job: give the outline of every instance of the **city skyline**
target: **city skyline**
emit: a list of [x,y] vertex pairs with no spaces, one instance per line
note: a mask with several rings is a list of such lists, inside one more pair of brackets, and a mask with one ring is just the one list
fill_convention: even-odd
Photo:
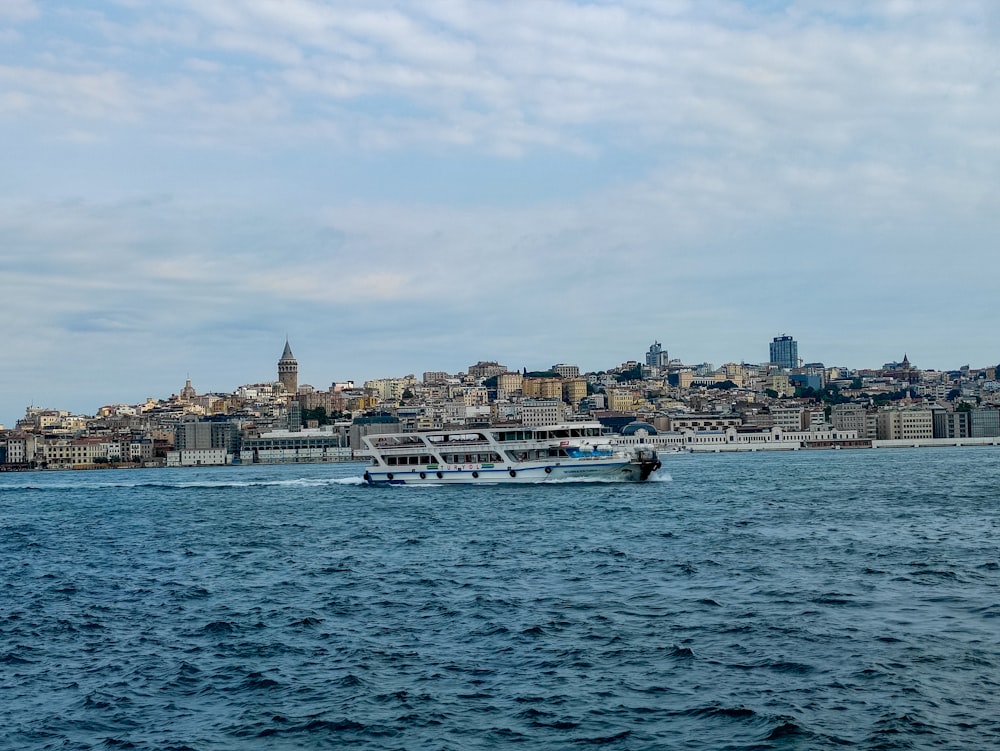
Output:
[[709,3],[464,1],[416,3],[304,0],[158,4],[14,0],[0,5],[0,134],[9,145],[0,179],[0,313],[4,326],[0,423],[11,424],[28,404],[80,410],[174,393],[188,373],[201,392],[274,378],[275,344],[290,335],[304,383],[460,369],[485,358],[528,369],[562,361],[593,371],[642,357],[653,340],[686,362],[765,361],[771,337],[792,330],[804,361],[871,369],[907,354],[921,368],[988,367],[1000,359],[985,336],[995,317],[1000,156],[998,80],[1000,8],[985,0],[937,3],[716,0]]
[[[434,368],[368,375],[363,378],[348,377],[343,379],[299,380],[298,358],[294,355],[290,339],[286,336],[280,356],[275,359],[270,377],[247,380],[218,387],[196,386],[187,372],[184,387],[157,394],[143,392],[143,397],[134,399],[120,398],[109,399],[98,404],[91,402],[85,407],[60,403],[22,404],[8,420],[0,419],[0,426],[10,427],[25,414],[26,409],[35,408],[65,410],[75,414],[92,415],[102,407],[120,404],[139,404],[147,399],[162,400],[189,390],[199,394],[228,394],[243,386],[258,384],[281,384],[293,394],[299,385],[307,385],[324,392],[338,381],[351,381],[359,386],[370,380],[402,378],[411,375],[419,379],[425,372],[449,372],[453,375],[467,372],[476,365],[499,362],[495,359],[480,358],[476,363],[468,363],[457,369],[446,371]],[[629,357],[598,367],[580,367],[574,363],[564,363],[562,367],[571,367],[582,375],[610,370],[629,362],[648,363],[650,353],[669,355],[658,339],[639,356]],[[773,364],[773,346],[779,339],[790,341],[794,346],[799,343],[790,335],[772,338],[770,356],[753,361],[727,359],[715,363],[681,361],[681,367],[688,368],[709,364],[717,370],[727,363],[735,363],[765,367]],[[852,370],[876,370],[899,365],[899,361],[891,358],[877,366],[867,367],[854,367],[845,363],[822,363],[828,368],[848,368]],[[512,372],[518,372],[523,368],[532,371],[546,371],[557,362],[550,357],[547,364],[517,366],[501,363]],[[950,372],[969,364],[964,363],[949,368],[915,367],[919,370]],[[988,364],[970,365],[975,370],[993,367],[999,363]],[[904,364],[908,365],[908,355],[904,354]]]

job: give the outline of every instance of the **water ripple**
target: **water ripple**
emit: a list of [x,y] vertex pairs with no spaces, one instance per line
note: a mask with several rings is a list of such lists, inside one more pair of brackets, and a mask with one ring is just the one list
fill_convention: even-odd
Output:
[[565,748],[682,749],[984,748],[1000,745],[994,698],[1000,690],[998,507],[1000,451],[984,448],[670,457],[670,481],[643,485],[584,484],[530,487],[375,489],[360,486],[358,466],[335,466],[45,473],[0,478],[0,696],[1,748],[162,749],[355,747],[377,749]]

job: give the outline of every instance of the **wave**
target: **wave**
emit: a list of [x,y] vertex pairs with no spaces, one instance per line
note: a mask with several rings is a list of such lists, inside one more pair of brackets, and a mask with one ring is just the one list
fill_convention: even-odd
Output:
[[136,482],[132,483],[118,482],[79,484],[29,484],[5,485],[0,488],[0,493],[14,491],[47,492],[118,489],[237,489],[257,487],[295,487],[310,488],[332,486],[355,486],[364,484],[363,477],[320,478],[298,478],[278,480],[246,480],[242,481],[222,480],[217,481],[197,480],[186,482]]

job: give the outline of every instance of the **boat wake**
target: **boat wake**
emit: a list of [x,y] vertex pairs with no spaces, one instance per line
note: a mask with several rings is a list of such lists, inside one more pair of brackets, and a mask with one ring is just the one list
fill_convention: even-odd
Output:
[[199,480],[184,482],[95,483],[84,486],[77,484],[44,484],[36,483],[10,484],[0,487],[0,491],[42,491],[47,492],[114,489],[235,489],[261,487],[292,487],[311,488],[333,486],[354,486],[364,484],[363,477],[347,477],[345,478],[295,478],[279,480],[245,480],[241,481],[221,480],[217,481]]

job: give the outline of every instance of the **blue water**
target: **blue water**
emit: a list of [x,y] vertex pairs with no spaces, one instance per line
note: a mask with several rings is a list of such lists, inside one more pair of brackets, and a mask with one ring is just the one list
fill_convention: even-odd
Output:
[[475,488],[368,488],[357,483],[361,465],[0,474],[0,749],[275,749],[352,747],[374,749],[588,748],[637,749],[983,749],[1000,745],[1000,449],[964,448],[669,456],[660,481],[641,485],[584,484]]

